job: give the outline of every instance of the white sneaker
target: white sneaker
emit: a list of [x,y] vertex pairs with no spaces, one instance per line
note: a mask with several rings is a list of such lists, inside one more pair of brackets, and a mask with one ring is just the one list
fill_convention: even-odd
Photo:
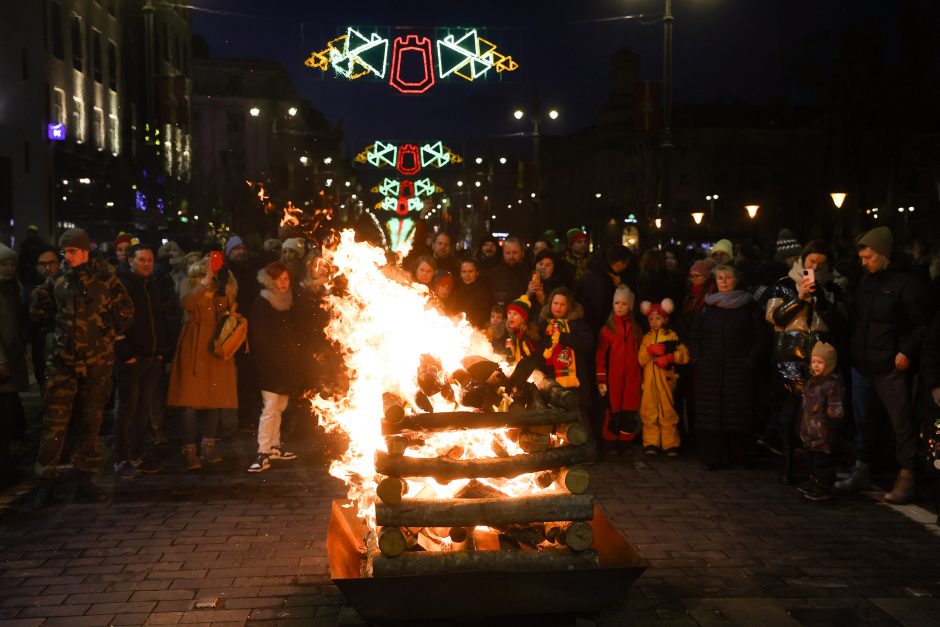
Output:
[[296,454],[292,452],[283,450],[281,449],[280,445],[276,446],[272,446],[269,455],[270,459],[275,460],[292,460],[297,458]]
[[249,472],[256,473],[264,471],[270,468],[269,455],[265,454],[259,454],[255,462],[250,465],[247,470]]

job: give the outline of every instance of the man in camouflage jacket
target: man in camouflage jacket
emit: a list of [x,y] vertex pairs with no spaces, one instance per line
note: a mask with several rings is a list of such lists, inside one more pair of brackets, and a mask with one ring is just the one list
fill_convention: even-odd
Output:
[[74,404],[80,407],[78,439],[71,463],[78,475],[77,495],[94,500],[104,500],[105,494],[90,480],[100,470],[101,456],[99,437],[103,410],[111,391],[116,338],[130,325],[134,311],[133,303],[123,286],[105,261],[90,254],[90,239],[82,229],[69,229],[60,237],[59,244],[66,261],[63,271],[50,278],[34,292],[30,306],[30,316],[34,323],[51,325],[54,329],[54,341],[47,358],[47,385],[44,398],[45,410],[43,432],[34,472],[41,481],[33,505],[38,508],[48,506],[51,502],[56,477]]

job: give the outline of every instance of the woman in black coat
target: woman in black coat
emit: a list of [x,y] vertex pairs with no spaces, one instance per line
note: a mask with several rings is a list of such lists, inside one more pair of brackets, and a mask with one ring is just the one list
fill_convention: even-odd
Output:
[[298,321],[289,268],[279,262],[272,262],[258,273],[258,280],[262,288],[252,305],[248,314],[249,345],[262,395],[263,403],[258,429],[258,457],[248,468],[248,472],[261,472],[268,469],[272,459],[281,460],[295,459],[296,455],[283,449],[281,445],[281,424],[283,412],[287,408],[290,395],[303,390],[303,367],[301,348],[298,342]]
[[694,319],[689,345],[694,369],[694,390],[696,425],[700,446],[700,456],[705,468],[711,470],[720,467],[725,459],[733,465],[746,465],[756,408],[756,373],[760,370],[768,346],[769,334],[759,309],[750,294],[737,288],[738,278],[734,267],[722,265],[715,268],[714,273],[718,291],[706,296],[705,305]]
[[463,260],[460,264],[460,275],[451,300],[451,309],[453,313],[463,313],[470,324],[483,331],[489,325],[491,312],[490,291],[488,284],[481,274],[477,262],[473,260]]

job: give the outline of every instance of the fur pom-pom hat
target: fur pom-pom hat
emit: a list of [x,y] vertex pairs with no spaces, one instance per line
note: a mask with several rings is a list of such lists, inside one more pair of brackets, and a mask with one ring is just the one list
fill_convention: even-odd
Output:
[[673,301],[669,297],[658,303],[652,303],[648,301],[643,301],[640,306],[640,310],[642,314],[648,317],[652,315],[657,315],[667,320],[675,308]]

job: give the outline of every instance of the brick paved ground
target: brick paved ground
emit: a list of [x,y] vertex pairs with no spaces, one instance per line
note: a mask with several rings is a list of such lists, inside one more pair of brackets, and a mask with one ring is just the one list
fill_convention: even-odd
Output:
[[[253,476],[244,471],[253,450],[248,436],[224,443],[226,462],[196,475],[181,472],[174,445],[163,446],[167,472],[115,485],[109,477],[101,481],[115,495],[111,503],[99,505],[72,503],[64,486],[61,503],[37,514],[27,508],[25,493],[9,502],[0,520],[0,625],[263,624],[337,625],[359,624],[328,577],[325,535],[331,499],[343,496],[344,486],[327,475],[308,447],[306,459],[278,463],[268,472]],[[940,536],[932,515],[917,507],[891,508],[865,495],[822,504],[807,503],[791,488],[776,485],[770,463],[748,471],[702,472],[693,458],[652,460],[635,454],[593,466],[593,490],[600,504],[652,564],[648,572],[609,609],[597,615],[551,619],[515,619],[505,624],[608,625],[855,625],[940,625]],[[218,598],[217,607],[199,610],[195,605]]]

